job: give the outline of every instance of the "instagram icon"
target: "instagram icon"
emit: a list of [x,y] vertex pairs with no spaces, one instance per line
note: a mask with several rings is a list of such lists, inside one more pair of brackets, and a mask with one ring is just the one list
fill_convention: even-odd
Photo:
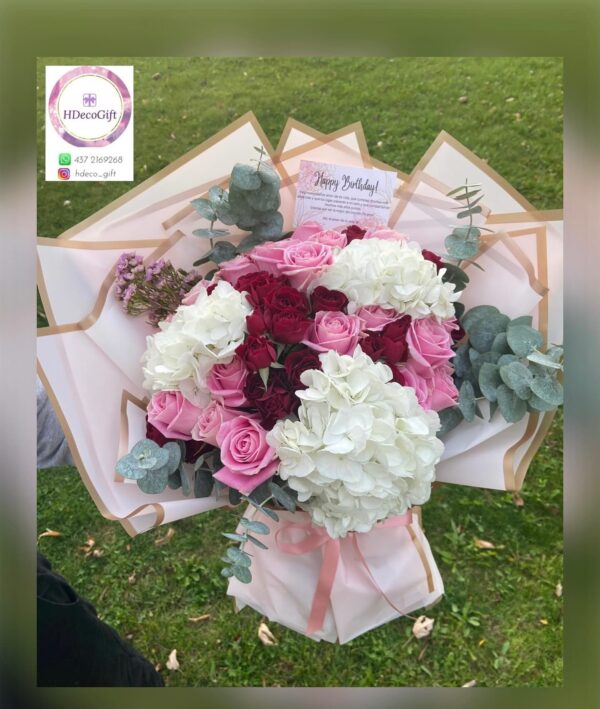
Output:
[[70,178],[70,169],[66,167],[62,167],[58,169],[58,176],[59,180],[69,180]]

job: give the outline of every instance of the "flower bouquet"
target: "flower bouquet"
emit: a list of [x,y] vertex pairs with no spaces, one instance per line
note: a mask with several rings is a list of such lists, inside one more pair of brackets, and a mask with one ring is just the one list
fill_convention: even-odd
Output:
[[[469,469],[497,463],[498,451],[524,423],[516,443],[510,442],[511,466],[524,443],[545,430],[542,418],[562,403],[562,348],[548,343],[548,301],[535,322],[531,310],[547,293],[525,251],[491,227],[482,187],[469,179],[453,190],[418,173],[389,199],[390,219],[383,224],[368,201],[356,223],[333,223],[331,214],[292,223],[293,190],[302,188],[302,156],[330,165],[357,163],[357,153],[338,137],[318,140],[273,155],[260,143],[255,161],[234,162],[230,175],[201,190],[189,189],[112,222],[112,229],[145,221],[166,209],[172,215],[159,223],[170,235],[154,250],[142,239],[127,241],[90,239],[89,247],[101,245],[118,257],[103,277],[100,311],[74,328],[58,325],[41,335],[40,368],[65,421],[82,473],[105,515],[120,518],[132,533],[165,521],[224,505],[247,505],[238,528],[227,534],[223,572],[239,608],[246,603],[268,616],[316,639],[344,642],[397,616],[433,603],[444,589],[421,526],[419,506],[426,503],[447,451]],[[94,346],[108,354],[94,383],[80,370],[81,334],[95,329]],[[97,436],[80,414],[99,397],[105,414],[120,426]],[[103,386],[114,382],[116,370],[127,386],[113,415]],[[115,514],[106,507],[118,497],[140,503],[125,514]],[[52,383],[71,363],[75,370],[57,397]],[[503,292],[487,301],[482,283],[497,278]],[[515,487],[522,470],[510,477],[503,453],[503,488]],[[493,487],[486,477],[466,479],[454,481]],[[375,193],[375,178],[352,184]],[[402,229],[394,213],[411,215]],[[526,468],[531,445],[517,464]],[[482,269],[475,278],[466,272],[469,266]],[[99,437],[113,445],[101,452]]]

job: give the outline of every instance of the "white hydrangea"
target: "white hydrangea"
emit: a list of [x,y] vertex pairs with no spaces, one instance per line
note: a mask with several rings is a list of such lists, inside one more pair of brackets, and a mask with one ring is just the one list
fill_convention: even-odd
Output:
[[424,503],[429,499],[431,484],[435,477],[435,467],[443,451],[443,444],[435,435],[440,426],[438,414],[419,407],[414,390],[392,381],[391,369],[382,363],[375,363],[357,347],[353,355],[341,355],[332,350],[320,355],[322,370],[308,370],[300,376],[307,389],[296,392],[302,400],[297,421],[280,420],[266,436],[280,460],[278,473],[298,495],[298,501],[305,502],[315,524],[325,527],[332,538],[339,538],[351,531],[367,532],[380,520],[405,513],[411,506]]
[[195,403],[202,404],[207,397],[206,376],[214,364],[230,362],[236,349],[244,340],[246,333],[246,316],[252,312],[252,307],[247,300],[245,294],[237,291],[227,281],[220,281],[210,295],[202,288],[194,304],[180,306],[170,321],[160,322],[160,332],[147,338],[147,348],[142,358],[145,388],[150,391],[179,389]]
[[377,239],[353,241],[337,255],[334,261],[314,282],[314,286],[322,285],[330,289],[342,291],[350,300],[348,313],[366,305],[378,305],[407,314],[414,318],[422,318],[434,314],[440,321],[454,316],[453,302],[459,298],[461,292],[455,292],[454,284],[442,282],[443,270],[438,273],[435,264],[425,259],[418,244],[414,242],[407,242]]

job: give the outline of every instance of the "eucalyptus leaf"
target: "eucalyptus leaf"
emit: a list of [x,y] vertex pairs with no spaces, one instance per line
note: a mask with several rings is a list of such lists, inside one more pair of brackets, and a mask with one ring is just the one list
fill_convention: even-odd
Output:
[[180,474],[180,470],[178,469],[173,473],[169,475],[168,480],[168,487],[171,489],[178,489],[182,486]]
[[457,376],[462,378],[471,368],[471,363],[469,357],[470,346],[466,343],[457,347],[455,355],[452,361]]
[[278,212],[273,212],[267,221],[263,221],[255,225],[252,229],[252,233],[256,236],[267,239],[277,238],[282,233],[283,227],[283,216]]
[[228,493],[228,499],[230,504],[235,506],[239,504],[241,500],[241,493],[233,488],[229,488]]
[[[189,496],[192,492],[192,485],[189,477],[186,470],[182,466],[180,469],[180,476],[182,484],[182,491],[185,497]],[[194,478],[195,481],[195,475]]]
[[272,169],[263,163],[259,168],[258,173],[260,178],[263,183],[272,187],[279,190],[281,183],[279,175]]
[[554,406],[560,406],[563,402],[563,387],[555,378],[547,377],[534,377],[531,383],[531,390],[537,397],[545,402]]
[[511,320],[510,323],[511,326],[520,325],[526,325],[530,327],[532,326],[533,318],[529,314],[524,316],[520,316]]
[[519,361],[515,361],[500,367],[499,372],[503,382],[521,399],[527,400],[531,394],[531,387],[533,377],[529,369]]
[[509,322],[508,316],[499,313],[492,314],[487,318],[483,319],[472,325],[468,331],[470,345],[482,353],[490,351],[497,335],[504,332]]
[[258,486],[252,491],[248,497],[249,502],[258,505],[262,511],[261,505],[271,498],[271,494],[267,480]]
[[208,194],[208,198],[211,205],[216,205],[221,203],[226,197],[226,191],[218,185],[214,185],[209,189]]
[[234,571],[233,566],[225,566],[225,567],[221,569],[221,575],[227,578],[231,577],[234,575]]
[[256,190],[261,186],[262,182],[257,170],[251,166],[238,163],[234,167],[231,173],[230,183],[240,190]]
[[460,236],[453,232],[447,236],[444,243],[449,254],[454,258],[460,260],[473,258],[479,252],[479,242],[476,240],[468,239],[464,237]]
[[279,521],[279,517],[275,511],[267,507],[260,507],[261,512],[275,521]]
[[261,541],[253,536],[248,534],[247,539],[256,546],[262,549],[268,549],[268,546],[266,545]]
[[458,407],[449,407],[438,412],[438,414],[440,419],[441,427],[437,433],[437,437],[440,438],[452,430],[462,422],[464,418]]
[[540,332],[527,325],[518,324],[510,326],[507,331],[507,337],[508,343],[515,355],[519,357],[526,357],[534,350],[542,346],[543,342],[543,337]]
[[115,468],[116,472],[123,477],[130,479],[137,480],[143,478],[146,474],[146,470],[139,467],[137,459],[130,453],[124,456],[117,461]]
[[237,565],[248,567],[251,565],[251,558],[249,554],[242,550],[238,547],[234,546],[229,546],[226,551],[226,554],[233,563]]
[[482,209],[481,206],[471,206],[471,207],[463,211],[459,212],[457,216],[459,219],[464,218],[476,213],[481,213]]
[[485,305],[479,305],[481,306],[476,306],[467,311],[461,318],[461,324],[466,331],[468,332],[476,323],[500,312],[495,306]]
[[497,390],[497,400],[499,409],[501,414],[506,421],[510,423],[515,423],[522,419],[527,410],[527,402],[519,397],[508,387],[502,383]]
[[458,406],[465,420],[472,421],[475,416],[475,396],[472,384],[468,381],[464,381],[460,389],[459,395]]
[[518,361],[519,359],[516,355],[512,354],[504,354],[499,357],[497,363],[499,366],[503,366],[512,362]]
[[210,228],[202,228],[192,231],[193,235],[203,238],[207,238],[211,239],[226,236],[229,234],[229,230]]
[[236,246],[226,241],[222,241],[217,243],[216,243],[210,252],[210,259],[217,264],[233,259],[237,254]]
[[182,459],[182,454],[181,449],[178,443],[173,441],[170,441],[164,444],[163,449],[167,451],[168,455],[167,465],[169,469],[169,474],[173,473],[178,469]]
[[155,442],[149,439],[142,439],[135,444],[131,450],[131,454],[137,458],[140,456],[148,456],[153,455],[161,448]]
[[[547,354],[535,350],[526,357],[531,362],[547,368],[558,370],[562,370],[562,364]],[[561,350],[563,348],[555,348]]]
[[252,580],[252,576],[249,568],[236,564],[231,567],[233,575],[237,578],[236,579],[243,583],[250,583]]
[[236,541],[243,543],[247,541],[248,537],[245,535],[243,535],[235,533],[222,533],[222,537],[223,536],[231,540]]
[[251,234],[240,241],[238,245],[237,249],[239,253],[244,253],[263,243],[264,243],[265,239],[261,237]]
[[214,207],[208,199],[203,198],[200,198],[192,200],[191,204],[194,209],[203,217],[211,221],[215,220],[215,214]]
[[165,466],[157,470],[152,470],[148,471],[145,477],[137,481],[139,489],[148,494],[158,494],[163,492],[167,486],[169,477],[168,468]]
[[251,531],[260,534],[269,534],[270,530],[268,526],[260,521],[247,519],[248,518],[243,517],[240,521],[243,526]]
[[464,290],[469,281],[469,278],[465,271],[456,265],[444,262],[442,265],[446,272],[442,276],[442,281],[446,283],[453,283],[457,292]]
[[506,354],[510,353],[510,349],[508,345],[507,337],[506,332],[500,332],[495,337],[491,347],[491,350],[500,354]]
[[497,396],[496,391],[498,386],[503,383],[499,373],[499,369],[497,365],[490,363],[483,363],[479,371],[479,378],[478,376],[479,386],[481,391],[488,401],[493,402],[497,402]]
[[214,479],[210,471],[204,469],[196,470],[194,481],[194,496],[197,498],[204,498],[210,496],[214,485]]
[[550,403],[545,401],[533,393],[526,402],[529,410],[534,411],[546,412],[553,410],[557,407]]
[[296,509],[296,499],[288,492],[283,488],[272,481],[269,484],[269,488],[274,499],[289,511],[293,513]]

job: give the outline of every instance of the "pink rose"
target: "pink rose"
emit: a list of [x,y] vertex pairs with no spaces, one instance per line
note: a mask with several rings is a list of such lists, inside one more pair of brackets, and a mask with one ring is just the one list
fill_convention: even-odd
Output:
[[440,323],[433,317],[413,320],[408,330],[406,338],[410,354],[417,364],[427,367],[445,363],[455,355],[451,348],[452,342],[451,333],[445,323]]
[[310,241],[303,241],[299,242],[291,241],[285,248],[282,255],[282,261],[278,266],[280,272],[288,277],[291,285],[300,290],[305,291],[309,284],[320,272],[326,266],[334,262],[331,246]]
[[248,370],[240,357],[235,356],[233,360],[226,364],[217,364],[213,366],[208,375],[207,380],[207,386],[214,398],[225,406],[233,408],[237,407],[244,406],[248,403],[243,391],[248,374]]
[[376,239],[406,242],[409,238],[405,235],[387,227],[375,227],[367,230],[364,239]]
[[302,343],[319,352],[324,352],[328,350],[334,350],[343,355],[352,354],[357,346],[360,334],[365,323],[356,315],[347,315],[341,312],[333,311],[318,311]]
[[207,406],[197,411],[196,421],[191,433],[193,440],[205,442],[216,447],[217,444],[217,435],[224,423],[236,417],[237,413],[229,410],[213,399]]
[[221,264],[218,272],[220,279],[224,280],[234,285],[240,277],[249,273],[257,272],[259,268],[249,256],[245,254],[241,254],[230,260]]
[[148,405],[148,421],[165,437],[173,439],[190,440],[192,437],[191,432],[197,420],[200,410],[186,399],[180,391],[159,391],[153,395]]
[[452,377],[453,368],[449,365],[443,365],[433,368],[426,368],[416,364],[414,360],[409,360],[405,363],[393,367],[394,380],[403,385],[414,389],[419,405],[428,410],[440,411],[445,408],[455,405],[458,399],[458,393]]
[[[210,285],[214,285],[214,282],[204,279],[195,284],[191,290],[185,295],[180,304],[187,305],[191,305],[195,303],[200,293],[206,290]],[[172,316],[172,315],[168,317],[169,322]]]
[[275,473],[279,462],[275,455],[275,450],[266,442],[266,432],[258,422],[246,416],[238,416],[223,424],[217,435],[217,443],[221,450],[221,459],[224,465],[213,477],[228,486],[236,489],[244,494],[248,494]]
[[364,321],[364,329],[372,331],[380,331],[388,324],[404,316],[393,309],[387,308],[383,308],[377,305],[364,306],[357,310],[356,315]]
[[318,223],[313,221],[310,221],[305,223],[298,226],[294,231],[291,237],[292,240],[300,241],[304,241],[311,240],[312,235],[322,231],[323,227]]
[[[347,239],[346,235],[338,231],[329,229],[331,230],[323,230],[315,233],[310,236],[310,241],[316,243],[324,244],[333,248],[344,248],[347,244]],[[297,240],[293,235],[292,240]]]
[[294,243],[291,239],[285,239],[278,242],[267,242],[258,245],[249,252],[248,256],[256,265],[260,271],[265,271],[270,274],[276,276],[280,276],[279,264],[283,263],[283,253],[285,249],[289,244]]

